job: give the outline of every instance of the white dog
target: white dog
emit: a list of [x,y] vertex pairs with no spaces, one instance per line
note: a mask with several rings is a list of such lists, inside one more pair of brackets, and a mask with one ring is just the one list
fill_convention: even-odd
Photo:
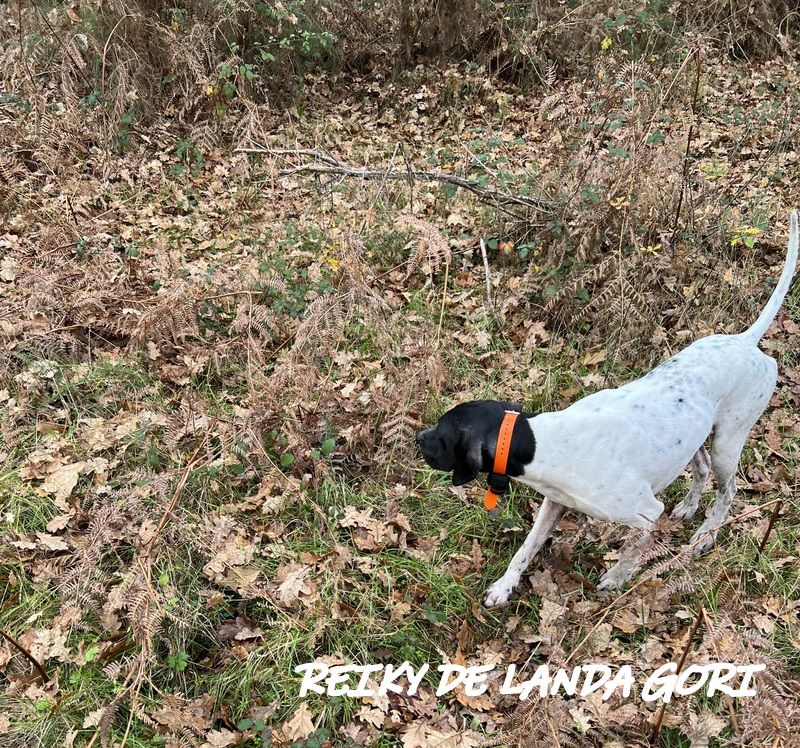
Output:
[[[490,586],[484,601],[488,607],[506,603],[528,565],[550,535],[566,507],[596,517],[651,531],[665,507],[656,496],[679,476],[687,464],[691,464],[693,480],[687,496],[674,510],[673,516],[691,519],[712,468],[718,485],[717,497],[691,541],[696,554],[710,548],[727,516],[735,493],[735,473],[746,438],[772,396],[777,377],[777,363],[757,348],[790,287],[798,255],[798,214],[792,211],[787,260],[778,283],[762,313],[749,329],[738,335],[711,335],[695,342],[646,375],[619,388],[603,390],[582,399],[561,412],[536,414],[522,413],[514,425],[504,474],[538,491],[545,497],[532,529],[501,578]],[[519,406],[494,401],[472,401],[456,406],[442,417],[436,427],[417,433],[417,442],[427,463],[436,468],[453,472],[453,485],[461,485],[485,471],[494,479],[495,449],[506,410],[520,410]],[[616,589],[629,580],[641,561],[636,547],[627,549],[600,581],[599,589]],[[713,430],[711,457],[702,445]]]

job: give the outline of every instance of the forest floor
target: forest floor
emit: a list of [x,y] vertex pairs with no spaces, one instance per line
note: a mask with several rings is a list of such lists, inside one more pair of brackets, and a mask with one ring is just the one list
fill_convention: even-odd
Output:
[[[121,127],[114,148],[101,147],[73,110],[52,106],[35,117],[18,102],[3,102],[5,219],[0,234],[0,516],[1,744],[48,746],[473,746],[485,741],[525,745],[646,745],[660,723],[658,745],[788,745],[799,720],[800,462],[800,284],[796,284],[761,346],[779,361],[779,386],[745,447],[731,519],[710,553],[696,559],[682,551],[713,494],[711,484],[695,521],[663,521],[644,570],[623,594],[597,592],[595,584],[629,534],[624,528],[568,513],[507,607],[487,610],[479,602],[524,538],[541,497],[517,487],[492,518],[481,508],[482,482],[457,489],[413,453],[413,433],[459,401],[487,397],[516,400],[532,411],[560,409],[591,391],[628,382],[703,334],[744,330],[762,309],[784,262],[790,207],[800,205],[798,138],[800,68],[779,60],[760,64],[717,59],[630,63],[610,52],[590,78],[548,81],[532,94],[464,66],[420,68],[392,77],[331,79],[309,76],[300,102],[284,113],[253,105],[189,131],[169,123]],[[520,711],[518,697],[499,693],[507,665],[556,668],[591,662],[631,666],[637,680],[685,654],[687,662],[768,663],[753,698],[689,696],[662,705],[633,696],[536,699]],[[417,694],[367,698],[300,696],[296,665],[313,662],[432,664]],[[460,688],[437,698],[437,664],[497,665],[485,694],[475,697]],[[391,171],[450,174],[528,201],[502,204],[445,181],[392,177]],[[330,172],[331,160],[380,172],[369,180]],[[488,306],[479,238],[486,238],[495,312]],[[670,509],[687,489],[687,474],[661,496]]]

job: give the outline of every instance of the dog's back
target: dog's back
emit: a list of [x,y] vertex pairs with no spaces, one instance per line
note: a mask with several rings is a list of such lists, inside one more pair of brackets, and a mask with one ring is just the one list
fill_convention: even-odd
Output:
[[[630,453],[629,459],[656,494],[667,487],[690,462],[713,430],[741,448],[748,433],[766,406],[777,382],[777,363],[757,348],[758,342],[770,325],[789,289],[798,255],[798,212],[792,211],[791,230],[786,262],[776,288],[755,323],[743,333],[734,335],[712,335],[696,341],[644,376],[618,388],[599,391],[580,400],[561,412],[559,423],[577,425],[584,438],[602,439],[604,433],[615,434],[626,433],[624,449]],[[619,443],[606,447],[619,452]]]

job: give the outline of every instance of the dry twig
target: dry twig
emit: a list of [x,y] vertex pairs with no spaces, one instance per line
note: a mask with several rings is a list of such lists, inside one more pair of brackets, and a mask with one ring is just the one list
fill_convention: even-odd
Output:
[[688,131],[686,148],[683,161],[681,183],[681,188],[678,197],[678,202],[673,224],[672,240],[673,242],[678,230],[678,223],[683,203],[683,199],[688,180],[688,172],[692,141],[695,133],[695,123],[699,90],[701,70],[700,52],[699,49],[695,49],[693,54],[696,68],[696,72],[694,89],[691,108],[691,118]]
[[[699,627],[704,616],[704,610],[702,603],[698,603],[695,620],[691,629],[688,635],[686,644],[683,650],[675,672],[676,675],[680,674],[688,656],[689,651],[698,631]],[[667,705],[666,699],[660,707],[655,725],[652,732],[652,740],[656,740],[660,732]]]
[[782,507],[783,502],[780,499],[776,504],[770,517],[767,528],[759,546],[759,553],[763,552],[765,548],[773,527]]
[[492,283],[489,265],[486,245],[484,240],[481,236],[480,243],[480,247],[484,266],[487,301],[489,308],[491,312],[497,328],[500,329],[500,322],[494,305],[492,289]]

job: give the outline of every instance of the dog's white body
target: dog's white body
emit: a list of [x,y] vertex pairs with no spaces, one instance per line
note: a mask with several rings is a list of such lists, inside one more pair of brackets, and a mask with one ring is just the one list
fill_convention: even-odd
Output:
[[699,340],[645,376],[617,389],[605,390],[583,398],[562,412],[542,414],[528,420],[536,440],[536,457],[519,480],[570,508],[595,517],[638,527],[650,527],[662,513],[663,505],[652,497],[671,484],[690,462],[715,426],[745,437],[770,398],[776,382],[777,362],[757,349],[752,340],[738,336],[717,335]]
[[[687,464],[691,464],[694,479],[687,498],[676,507],[673,516],[692,518],[712,466],[718,486],[717,498],[691,542],[697,553],[713,545],[717,530],[725,520],[735,492],[735,473],[747,436],[768,403],[777,381],[777,363],[756,347],[777,312],[790,285],[798,255],[798,213],[793,210],[787,260],[779,282],[759,318],[746,332],[736,335],[713,335],[696,341],[645,376],[619,388],[596,392],[562,411],[538,415],[528,420],[536,442],[534,458],[517,480],[534,488],[545,497],[529,536],[511,562],[505,574],[490,587],[484,602],[489,606],[505,603],[531,560],[549,536],[566,507],[596,517],[651,531],[665,507],[655,496],[679,476]],[[635,547],[627,549],[619,561],[601,580],[600,588],[616,588],[628,580],[638,566],[640,555]],[[712,430],[714,434],[710,458],[703,445]]]

